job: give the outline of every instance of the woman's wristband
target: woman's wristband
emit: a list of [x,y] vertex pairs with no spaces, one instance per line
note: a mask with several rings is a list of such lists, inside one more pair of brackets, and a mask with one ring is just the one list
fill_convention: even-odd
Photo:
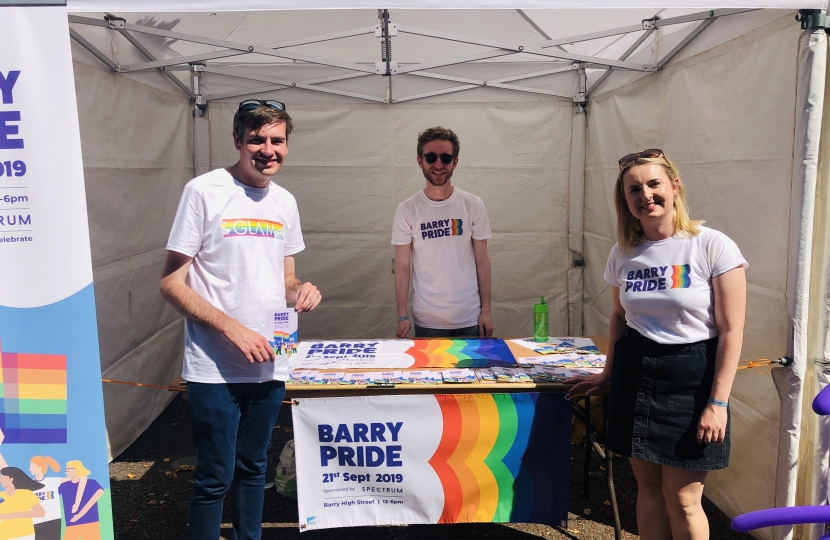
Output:
[[712,397],[708,397],[707,403],[720,407],[724,407],[724,408],[728,406],[728,402],[718,400]]

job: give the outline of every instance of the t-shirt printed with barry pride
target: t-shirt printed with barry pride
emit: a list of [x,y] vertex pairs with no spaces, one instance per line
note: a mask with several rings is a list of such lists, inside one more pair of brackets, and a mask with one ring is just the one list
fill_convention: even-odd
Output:
[[464,232],[462,219],[441,219],[437,220],[420,222],[420,229],[421,239],[423,240],[454,236],[462,236]]
[[453,329],[477,325],[481,309],[473,245],[472,240],[485,240],[492,237],[489,219],[483,202],[478,196],[454,187],[452,195],[444,201],[435,201],[428,199],[422,189],[398,205],[393,222],[392,245],[412,245],[412,288],[411,303],[414,322],[421,327],[440,329]]
[[711,282],[713,278],[736,268],[748,266],[737,245],[721,232],[701,226],[699,235],[678,234],[660,241],[641,240],[632,250],[622,251],[617,243],[611,250],[605,272],[605,281],[619,289],[620,304],[625,311],[626,324],[648,338],[663,344],[684,344],[707,340],[717,335],[714,313],[714,295]]
[[691,284],[691,266],[687,264],[653,267],[628,271],[626,277],[624,287],[622,292],[630,292],[635,293],[640,292],[644,293],[657,290],[661,291],[666,289],[689,288]]

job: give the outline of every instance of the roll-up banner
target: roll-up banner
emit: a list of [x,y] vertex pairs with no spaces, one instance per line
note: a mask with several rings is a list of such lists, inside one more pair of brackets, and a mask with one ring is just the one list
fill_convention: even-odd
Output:
[[[113,538],[111,504],[96,319],[80,139],[66,7],[0,7],[0,431],[0,536],[7,538],[28,537],[38,530],[38,538]],[[14,512],[36,509],[37,518],[4,518],[5,507]]]
[[348,526],[488,522],[524,522],[566,526],[569,479],[571,403],[563,393],[512,393],[508,394],[421,395],[301,399],[293,408],[300,530],[309,530]]

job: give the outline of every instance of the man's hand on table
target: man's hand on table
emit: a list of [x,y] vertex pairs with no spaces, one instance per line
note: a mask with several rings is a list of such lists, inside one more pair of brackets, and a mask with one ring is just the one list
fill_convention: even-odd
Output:
[[482,310],[478,323],[479,331],[479,337],[493,337],[493,326],[491,314],[490,312],[486,312]]
[[603,373],[589,376],[579,376],[568,380],[568,382],[575,383],[568,392],[572,395],[584,395],[593,396],[608,395],[610,388],[610,374]]
[[408,319],[404,320],[398,321],[396,333],[396,337],[405,339],[410,330],[411,326],[411,322]]

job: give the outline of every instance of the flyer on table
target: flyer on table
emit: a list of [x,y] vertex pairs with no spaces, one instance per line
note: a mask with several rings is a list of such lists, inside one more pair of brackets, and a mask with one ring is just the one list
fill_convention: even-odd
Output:
[[[0,536],[5,538],[32,537],[34,526],[63,529],[65,538],[113,538],[109,474],[92,269],[80,139],[66,7],[0,7],[0,263],[0,454],[3,462],[35,480],[38,487],[14,490],[18,512],[32,512],[39,517],[12,520],[0,518]],[[8,500],[8,486],[0,489],[0,497]]]

